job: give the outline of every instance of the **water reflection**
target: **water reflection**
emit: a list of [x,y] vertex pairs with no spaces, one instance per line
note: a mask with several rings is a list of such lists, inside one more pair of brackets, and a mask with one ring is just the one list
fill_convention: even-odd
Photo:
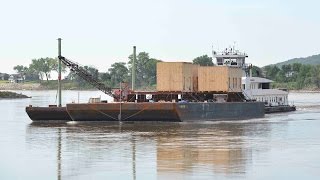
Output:
[[39,123],[32,123],[28,125],[26,138],[27,144],[31,148],[38,148],[40,143],[46,147],[44,150],[56,148],[57,152],[57,179],[75,179],[88,177],[88,174],[98,174],[102,177],[106,176],[112,178],[119,177],[119,173],[128,179],[154,178],[165,179],[172,176],[183,179],[187,176],[196,178],[215,175],[228,176],[236,175],[237,176],[245,175],[247,167],[251,164],[253,152],[264,151],[268,150],[264,147],[259,145],[257,138],[266,140],[270,133],[270,124],[264,121],[257,121],[226,122],[214,123],[210,122],[200,123],[91,123],[61,123],[57,124]]
[[58,138],[57,143],[58,141],[57,150],[57,179],[60,180],[61,180],[61,141],[62,143],[61,134],[61,129],[58,129]]

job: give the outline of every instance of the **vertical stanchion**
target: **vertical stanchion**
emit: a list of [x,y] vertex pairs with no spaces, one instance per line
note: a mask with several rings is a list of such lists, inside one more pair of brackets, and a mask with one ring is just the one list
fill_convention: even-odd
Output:
[[121,88],[122,83],[120,81],[120,96],[119,100],[120,102],[119,101],[120,105],[120,111],[118,117],[118,119],[121,123],[122,117],[122,86]]
[[[61,62],[60,58],[58,58],[58,107],[60,107],[62,106],[61,103],[62,105],[61,101],[62,97],[61,99]],[[59,38],[58,39],[58,57],[62,57],[61,56],[61,40],[63,39]]]

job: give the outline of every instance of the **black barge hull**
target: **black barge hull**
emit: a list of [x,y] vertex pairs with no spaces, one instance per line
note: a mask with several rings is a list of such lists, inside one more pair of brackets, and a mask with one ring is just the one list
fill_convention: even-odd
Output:
[[294,106],[275,106],[271,107],[265,107],[265,113],[267,114],[274,113],[278,113],[287,112],[296,111],[296,107]]
[[26,111],[31,120],[36,121],[68,121],[72,120],[68,113],[66,109],[66,107],[26,107]]

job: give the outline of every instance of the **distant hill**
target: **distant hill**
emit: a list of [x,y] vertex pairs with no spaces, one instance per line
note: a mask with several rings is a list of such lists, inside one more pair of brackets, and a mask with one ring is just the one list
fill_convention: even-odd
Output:
[[320,65],[320,54],[316,55],[313,55],[308,57],[300,58],[296,58],[292,59],[282,62],[275,64],[273,64],[279,67],[282,67],[280,66],[285,65],[297,63],[305,64],[316,65]]

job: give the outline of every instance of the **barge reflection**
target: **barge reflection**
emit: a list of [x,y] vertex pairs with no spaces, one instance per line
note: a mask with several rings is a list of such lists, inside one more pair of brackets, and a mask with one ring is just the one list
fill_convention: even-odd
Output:
[[56,146],[57,152],[57,179],[69,179],[70,177],[85,176],[85,172],[96,172],[101,173],[109,177],[117,177],[117,173],[126,173],[129,179],[139,179],[139,175],[155,173],[158,178],[164,178],[173,175],[179,179],[180,174],[182,179],[186,173],[195,171],[210,174],[230,175],[234,174],[238,175],[245,174],[247,166],[251,163],[253,151],[267,151],[262,147],[258,147],[251,143],[250,138],[261,136],[265,137],[270,135],[270,123],[256,121],[254,122],[246,121],[244,122],[226,122],[214,123],[210,122],[200,123],[94,123],[58,123],[54,124],[50,123],[31,123],[27,129],[27,143],[35,148],[41,143],[49,148]]

